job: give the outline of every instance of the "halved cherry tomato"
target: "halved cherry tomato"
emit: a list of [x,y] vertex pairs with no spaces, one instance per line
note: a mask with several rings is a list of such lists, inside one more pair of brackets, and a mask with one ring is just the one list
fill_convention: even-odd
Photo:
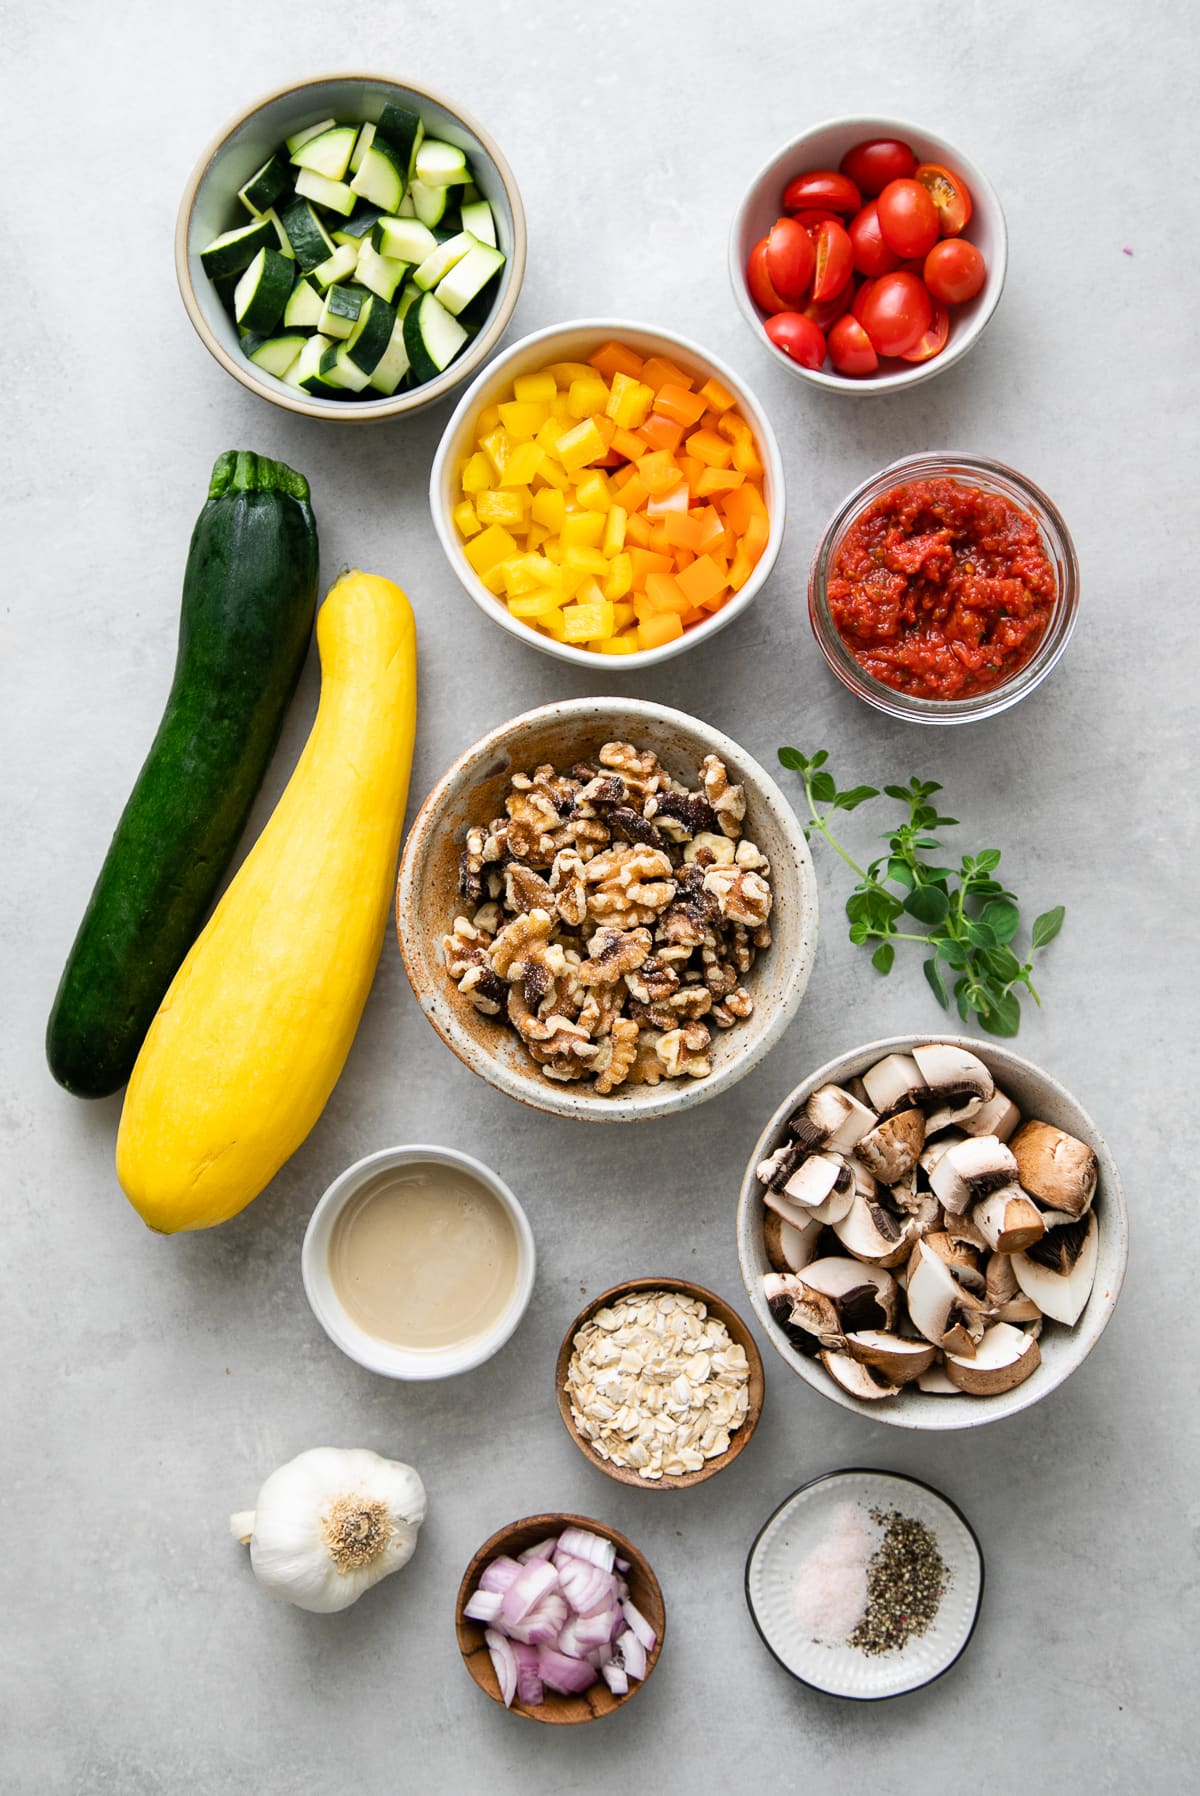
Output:
[[869,278],[862,281],[852,303],[851,312],[856,319],[861,323],[863,310],[871,292],[877,284],[877,279]]
[[814,321],[797,312],[785,312],[769,319],[764,328],[772,343],[792,359],[810,369],[820,369],[826,354],[826,337]]
[[879,228],[877,201],[872,200],[862,208],[848,226],[848,233],[851,240],[854,269],[872,279],[892,271],[898,266],[899,259],[886,243]]
[[767,237],[766,266],[770,281],[776,292],[793,305],[798,303],[805,297],[813,277],[815,254],[812,238],[804,227],[791,218],[779,218]]
[[814,233],[815,265],[812,280],[812,299],[818,303],[832,299],[841,293],[850,280],[853,267],[853,252],[850,238],[843,224],[825,220]]
[[924,257],[937,241],[939,233],[939,216],[937,208],[928,190],[916,179],[893,180],[883,191],[877,201],[879,228],[885,243],[901,258]]
[[895,272],[883,276],[874,283],[860,313],[860,321],[878,354],[902,357],[917,344],[929,329],[933,320],[933,302],[922,281],[911,273]]
[[831,170],[814,170],[797,176],[785,188],[783,198],[784,210],[794,212],[807,208],[828,209],[841,214],[852,214],[860,209],[862,201],[858,188],[845,174]]
[[849,375],[864,375],[874,373],[878,367],[878,355],[861,323],[851,314],[847,314],[835,322],[829,333],[828,350],[833,367],[839,372]]
[[797,212],[791,215],[812,234],[821,223],[831,220],[838,222],[843,222],[842,216],[827,208],[809,208]]
[[947,342],[949,331],[949,313],[946,306],[938,299],[934,299],[931,323],[919,341],[902,355],[903,360],[915,363],[927,361],[941,352]]
[[843,289],[833,298],[820,303],[811,297],[801,309],[804,316],[814,321],[823,332],[828,333],[831,326],[851,308],[854,295],[853,279],[848,279]]
[[933,297],[947,304],[961,304],[975,297],[984,285],[987,272],[985,260],[975,245],[961,238],[943,239],[928,252],[923,267],[923,278]]
[[788,302],[779,295],[774,288],[769,275],[766,258],[768,239],[764,238],[756,243],[749,256],[747,266],[747,282],[752,298],[761,310],[771,315],[788,310]]
[[941,236],[950,237],[960,234],[972,216],[972,203],[970,193],[962,179],[944,166],[932,163],[922,163],[916,169],[913,178],[927,189],[938,214]]
[[917,165],[916,158],[909,146],[900,140],[869,140],[855,146],[841,159],[840,170],[851,179],[864,195],[877,196],[891,180],[911,177]]

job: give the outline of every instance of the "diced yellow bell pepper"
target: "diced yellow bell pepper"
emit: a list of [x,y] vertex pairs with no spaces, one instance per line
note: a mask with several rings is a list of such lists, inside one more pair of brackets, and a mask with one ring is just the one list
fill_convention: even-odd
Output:
[[602,604],[606,602],[606,597],[598,581],[593,577],[588,577],[579,589],[576,596],[579,603],[584,604]]
[[555,640],[561,642],[565,640],[565,626],[563,622],[563,611],[559,609],[554,609],[542,615],[537,621],[535,627],[543,630]]
[[456,527],[464,537],[469,538],[479,533],[482,527],[478,519],[475,508],[469,500],[464,500],[454,507],[451,514]]
[[569,545],[564,542],[562,561],[564,568],[579,569],[586,576],[605,577],[609,572],[609,564],[607,558],[596,549],[579,545]]
[[559,449],[564,430],[562,423],[552,417],[539,430],[535,440],[549,455],[561,460]]
[[550,365],[545,372],[553,377],[558,387],[566,392],[574,380],[595,378],[597,372],[590,364],[583,362],[564,361]]
[[465,493],[472,494],[486,490],[492,485],[492,471],[487,459],[481,452],[477,451],[464,464],[461,483]]
[[638,651],[638,644],[636,637],[632,638],[622,635],[619,635],[591,642],[588,646],[599,653],[614,656],[630,655]]
[[526,486],[540,473],[545,460],[545,451],[537,444],[531,441],[525,441],[515,444],[500,480],[501,487]]
[[558,616],[560,606],[559,597],[544,587],[524,595],[510,597],[507,602],[509,611],[513,616],[527,620],[533,619],[539,622],[552,615]]
[[609,601],[598,603],[579,603],[566,607],[561,614],[565,628],[565,641],[569,643],[586,643],[598,638],[607,638],[613,634],[613,607]]
[[[553,451],[547,451],[540,441],[538,446],[542,448],[543,456],[537,478],[562,492],[566,491],[571,485],[571,478],[553,456]],[[539,433],[540,439],[543,433]],[[558,427],[554,426],[556,432]]]
[[[594,549],[599,549],[605,526],[604,513],[597,511],[581,511],[567,514],[562,522],[560,534],[564,547],[573,545]],[[493,521],[507,522],[502,518]]]
[[529,502],[528,488],[505,488],[478,494],[476,501],[476,513],[481,525],[519,526],[524,525]]
[[620,601],[614,605],[614,626],[616,630],[620,631],[635,623],[636,614],[634,603],[627,601]]
[[612,501],[607,481],[601,469],[591,469],[579,481],[576,490],[577,502],[586,510],[605,513],[610,509]]
[[570,408],[569,397],[567,393],[559,393],[551,406],[552,416],[565,426],[569,428],[574,421]]
[[590,417],[560,437],[557,451],[558,457],[569,471],[577,471],[606,453],[605,441],[594,420]]
[[515,401],[500,404],[498,408],[502,427],[517,441],[530,441],[550,415],[549,405],[545,403],[523,403]]
[[513,449],[513,440],[503,428],[498,428],[480,439],[480,447],[490,463],[497,477],[502,477]]
[[619,371],[613,377],[611,394],[605,408],[606,413],[617,426],[632,430],[644,423],[652,408],[654,397],[653,389],[632,377]]
[[582,378],[572,382],[568,391],[568,405],[571,416],[578,420],[586,419],[597,412],[603,412],[609,400],[609,389],[601,378],[592,372],[589,378]]
[[477,439],[499,427],[500,419],[498,406],[493,404],[485,407],[480,414],[476,424]]
[[507,529],[497,525],[492,525],[464,546],[464,555],[474,570],[482,576],[497,565],[517,553],[517,543]]
[[498,597],[503,595],[505,590],[504,570],[506,563],[499,562],[481,577],[482,583],[490,593]]
[[556,395],[556,380],[552,371],[543,371],[538,373],[516,376],[513,383],[515,399],[519,402],[549,404]]
[[626,509],[618,505],[613,505],[608,512],[601,547],[604,554],[611,558],[616,557],[624,549],[627,517]]
[[566,506],[562,492],[553,487],[548,487],[534,493],[531,506],[531,515],[537,523],[544,526],[553,534],[557,534],[561,529],[566,513]]
[[633,578],[633,569],[632,560],[628,552],[623,551],[612,558],[607,576],[602,583],[605,597],[611,600],[621,599],[632,590]]

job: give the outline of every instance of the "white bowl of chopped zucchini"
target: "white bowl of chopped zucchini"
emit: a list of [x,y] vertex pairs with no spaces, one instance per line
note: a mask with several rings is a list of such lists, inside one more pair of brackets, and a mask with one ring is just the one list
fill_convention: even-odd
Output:
[[184,192],[176,230],[176,272],[188,315],[209,352],[242,384],[276,404],[310,416],[368,422],[421,409],[468,379],[499,341],[513,312],[525,268],[526,238],[523,208],[511,170],[497,146],[473,119],[427,90],[369,74],[322,76],[259,99],[230,122],[202,155]]

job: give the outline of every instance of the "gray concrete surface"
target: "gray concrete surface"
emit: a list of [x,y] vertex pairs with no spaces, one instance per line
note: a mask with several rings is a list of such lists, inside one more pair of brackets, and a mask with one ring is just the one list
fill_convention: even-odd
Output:
[[[4,457],[4,985],[0,1645],[0,1785],[23,1796],[300,1796],[698,1789],[1176,1791],[1192,1763],[1196,1561],[1195,926],[1196,471],[1196,10],[1189,5],[971,4],[936,14],[892,7],[463,5],[326,7],[57,2],[4,13],[10,155]],[[40,1039],[61,962],[170,681],[183,555],[214,455],[234,445],[285,457],[312,479],[327,581],[348,560],[396,576],[413,596],[421,631],[421,712],[413,802],[478,730],[532,704],[609,685],[707,716],[769,763],[779,742],[828,747],[847,781],[937,776],[975,846],[998,845],[1030,912],[1064,900],[1070,915],[1018,1044],[1072,1087],[1101,1123],[1125,1171],[1135,1246],[1114,1325],[1085,1368],[1042,1406],[997,1427],[927,1440],[844,1415],[768,1359],[767,1407],[756,1441],[729,1474],[675,1500],[619,1489],[582,1463],[553,1412],[552,1353],[582,1294],[626,1274],[680,1270],[741,1300],[732,1215],[741,1168],[762,1120],[806,1069],[860,1040],[939,1021],[916,963],[881,981],[844,937],[842,872],[819,854],[825,927],[810,992],[785,1042],[735,1093],[674,1123],[596,1132],[519,1112],[456,1064],[419,1015],[390,938],[347,1071],[318,1128],[265,1197],[218,1233],[157,1240],[126,1206],[111,1170],[118,1101],[79,1105],[49,1080]],[[426,514],[426,471],[447,411],[372,432],[288,419],[235,386],[196,341],[175,291],[170,239],[179,192],[198,149],[236,105],[292,76],[360,63],[423,77],[486,119],[515,166],[529,212],[531,262],[513,333],[583,312],[672,321],[744,369],[774,417],[785,450],[791,518],[781,563],[753,613],[711,647],[644,677],[575,674],[485,628],[445,567]],[[735,310],[724,275],[725,228],[745,182],[777,145],[820,116],[875,109],[927,121],[978,158],[1006,202],[1012,242],[1008,289],[988,337],[964,366],[902,398],[857,404],[811,395],[770,365]],[[803,584],[815,535],[850,486],[903,451],[936,447],[985,452],[1023,468],[1057,500],[1076,534],[1085,587],[1078,637],[1053,681],[1013,713],[967,733],[884,724],[835,686],[809,637]],[[312,1321],[299,1285],[299,1241],[314,1201],[335,1172],[369,1148],[426,1136],[491,1160],[527,1203],[542,1254],[534,1311],[507,1350],[477,1374],[429,1389],[395,1388],[343,1360]],[[983,1539],[989,1575],[978,1636],[954,1674],[926,1693],[877,1707],[844,1705],[795,1686],[761,1649],[741,1597],[744,1553],[767,1513],[801,1480],[849,1462],[916,1472],[961,1503]],[[479,1540],[511,1517],[558,1505],[588,1512],[636,1536],[661,1574],[671,1635],[653,1683],[621,1717],[586,1730],[535,1730],[482,1700],[459,1665],[450,1618],[459,1574]],[[368,1445],[415,1462],[429,1484],[431,1517],[411,1569],[329,1620],[274,1606],[255,1585],[226,1525],[277,1463],[321,1442]],[[261,824],[303,741],[317,692],[312,662],[254,821]]]

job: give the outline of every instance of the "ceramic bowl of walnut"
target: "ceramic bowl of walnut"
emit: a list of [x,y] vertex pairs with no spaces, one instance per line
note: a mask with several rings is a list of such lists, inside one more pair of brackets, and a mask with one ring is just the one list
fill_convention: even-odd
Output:
[[662,1116],[709,1099],[744,1076],[779,1040],[803,998],[817,945],[817,895],[809,849],[795,815],[772,778],[732,740],[685,713],[633,699],[586,698],[544,706],[501,725],[460,756],[429,794],[408,836],[397,885],[397,928],[408,977],[424,1012],[443,1040],[468,1067],[509,1095],[544,1111],[586,1120],[621,1121]]

